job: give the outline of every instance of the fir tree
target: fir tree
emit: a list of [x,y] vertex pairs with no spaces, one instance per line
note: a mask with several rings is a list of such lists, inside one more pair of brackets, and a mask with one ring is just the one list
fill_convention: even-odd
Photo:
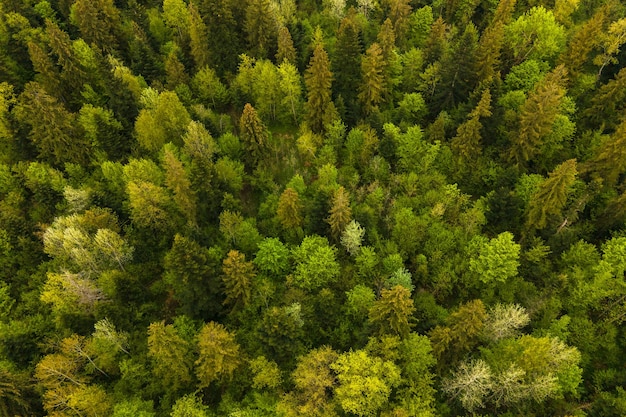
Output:
[[382,101],[385,90],[384,76],[385,64],[382,54],[382,51],[378,43],[373,43],[368,49],[365,56],[362,61],[361,66],[361,71],[363,80],[360,86],[358,96],[366,114],[372,113]]

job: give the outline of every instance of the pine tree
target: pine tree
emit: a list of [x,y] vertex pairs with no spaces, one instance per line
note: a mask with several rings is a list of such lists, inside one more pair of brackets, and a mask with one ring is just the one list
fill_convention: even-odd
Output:
[[231,250],[223,262],[222,270],[223,274],[222,279],[224,286],[224,290],[227,296],[223,303],[227,305],[233,305],[234,308],[246,306],[250,300],[251,294],[252,284],[255,274],[254,266],[252,262],[246,262],[245,255],[235,250]]
[[330,70],[330,64],[328,56],[321,43],[317,43],[305,74],[305,84],[307,88],[307,101],[306,105],[307,117],[310,128],[316,133],[324,132],[325,124],[331,122],[330,117],[333,117],[334,107],[331,98],[331,88],[333,76]]
[[554,122],[559,112],[561,103],[566,91],[563,85],[567,72],[563,65],[559,65],[539,82],[523,104],[519,112],[519,129],[511,135],[512,147],[510,156],[519,166],[523,166],[540,152],[543,138],[551,131]]
[[329,223],[333,237],[337,240],[347,225],[352,219],[352,212],[350,204],[349,194],[342,185],[335,192],[332,201],[328,219],[326,221]]
[[540,184],[539,189],[535,192],[531,198],[527,216],[526,226],[528,230],[537,229],[544,229],[548,224],[550,217],[560,215],[567,201],[571,185],[574,183],[577,173],[577,164],[575,159],[570,159],[557,166],[553,171],[549,173],[549,177]]
[[476,51],[475,71],[479,81],[488,81],[496,77],[500,64],[500,57],[503,44],[504,34],[504,23],[498,22],[485,29],[481,35]]
[[591,105],[582,113],[592,122],[607,129],[615,128],[619,122],[626,99],[626,68],[622,68],[615,77],[599,87],[596,91],[591,100]]
[[362,82],[360,86],[358,98],[361,103],[366,114],[372,113],[382,101],[385,90],[384,75],[385,67],[385,63],[382,55],[382,51],[378,43],[373,43],[368,49],[361,63]]

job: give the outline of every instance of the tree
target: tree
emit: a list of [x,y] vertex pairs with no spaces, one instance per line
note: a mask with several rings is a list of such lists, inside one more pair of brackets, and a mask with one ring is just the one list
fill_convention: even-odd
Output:
[[192,381],[192,376],[191,347],[189,341],[180,335],[175,326],[170,324],[166,325],[165,322],[154,322],[148,328],[148,356],[151,361],[154,376],[161,386],[168,391],[172,392],[176,392],[183,388],[187,388]]
[[494,385],[492,373],[488,364],[484,360],[478,359],[470,362],[463,362],[454,373],[451,378],[444,381],[443,388],[444,392],[448,393],[453,399],[458,399],[462,406],[471,413],[484,406],[486,399]]
[[401,285],[396,285],[392,289],[382,289],[380,299],[376,301],[369,311],[369,319],[371,323],[378,327],[380,333],[388,333],[400,335],[402,337],[406,337],[409,333],[412,326],[412,316],[415,310],[411,296],[410,290]]
[[601,45],[603,49],[603,53],[597,56],[594,60],[594,64],[601,66],[598,71],[598,78],[600,77],[604,68],[610,63],[617,63],[617,59],[615,57],[619,52],[621,47],[626,41],[626,18],[622,18],[610,24],[608,31],[602,32]]
[[301,79],[297,69],[293,64],[287,61],[283,61],[278,68],[280,79],[280,90],[282,98],[281,104],[287,109],[293,118],[294,126],[298,123],[300,111],[302,104],[302,94]]
[[518,165],[523,166],[535,156],[541,149],[542,141],[552,130],[553,125],[560,110],[560,106],[566,91],[563,86],[567,72],[563,65],[559,65],[539,82],[522,105],[519,112],[519,128],[511,138],[512,142],[511,157]]
[[84,40],[89,44],[94,44],[101,50],[106,53],[114,52],[118,47],[118,41],[123,39],[120,24],[122,20],[120,12],[114,4],[113,0],[78,0],[71,6],[71,12],[70,19],[78,28]]
[[140,111],[135,123],[135,131],[139,144],[144,148],[149,151],[155,152],[161,149],[164,144],[171,142],[178,146],[182,145],[182,138],[185,131],[191,120],[190,116],[186,109],[180,101],[176,93],[171,91],[165,91],[160,94],[151,89],[143,90],[142,97],[145,108]]
[[250,0],[247,5],[244,25],[247,35],[249,49],[256,58],[266,58],[270,50],[274,49],[272,44],[275,42],[276,29],[275,17],[272,12],[270,0]]
[[530,318],[525,308],[515,304],[505,305],[501,304],[497,304],[488,311],[488,315],[485,322],[484,333],[491,341],[497,341],[502,339],[516,336],[519,330],[529,324]]
[[540,185],[538,190],[533,194],[528,208],[526,226],[529,229],[543,229],[548,225],[548,221],[553,216],[559,216],[567,201],[570,189],[576,178],[577,172],[577,165],[575,159],[570,159],[557,166]]
[[337,400],[345,412],[354,414],[358,416],[373,416],[386,405],[392,390],[401,381],[400,371],[396,365],[389,361],[385,361],[381,358],[373,357],[363,350],[358,350],[341,354],[330,366],[337,374],[338,387],[334,390]]
[[382,101],[385,93],[384,73],[385,69],[385,63],[383,60],[382,51],[378,43],[373,43],[368,49],[361,63],[361,72],[363,81],[360,85],[358,97],[363,106],[365,113],[368,114],[375,110]]
[[298,359],[298,363],[292,374],[292,378],[295,389],[286,395],[277,406],[278,410],[284,413],[289,417],[303,416],[308,417],[337,416],[333,409],[332,392],[336,384],[336,378],[331,366],[337,360],[338,354],[330,347],[325,346],[313,349]]
[[297,191],[292,188],[286,188],[281,195],[278,202],[277,215],[281,223],[285,229],[293,229],[301,227],[303,222],[302,213],[303,208]]
[[331,88],[333,76],[330,70],[330,64],[328,56],[321,43],[317,43],[305,74],[305,84],[307,88],[307,102],[305,106],[309,125],[313,132],[320,133],[324,131],[325,124],[330,122],[334,112],[334,107],[331,98]]
[[199,13],[197,6],[193,2],[189,2],[188,8],[189,14],[189,32],[191,53],[197,68],[204,68],[209,65],[211,60],[210,53],[207,46],[208,44],[208,29]]
[[263,356],[259,356],[249,361],[250,368],[254,375],[252,386],[257,389],[269,388],[271,389],[280,386],[282,378],[280,369],[274,361],[269,361]]
[[252,282],[256,275],[253,262],[245,262],[245,255],[235,250],[231,250],[224,260],[222,269],[223,275],[222,280],[224,284],[224,290],[227,296],[223,304],[232,304],[234,308],[244,306],[250,301]]
[[485,320],[487,315],[485,307],[481,300],[473,300],[461,306],[446,319],[448,326],[437,326],[431,331],[430,338],[433,345],[433,351],[435,355],[440,361],[444,359],[458,360],[463,354],[471,350],[478,342],[484,328]]
[[[178,304],[177,309],[179,313],[195,317],[207,312],[214,313],[219,310],[219,281],[214,277],[217,268],[212,267],[213,263],[218,265],[221,260],[222,254],[216,254],[191,239],[176,233],[173,240],[171,248],[165,255],[163,259],[164,271],[163,280],[172,297]],[[219,256],[219,260],[214,258]]]
[[477,156],[481,153],[482,130],[483,126],[479,119],[488,117],[492,114],[490,109],[491,103],[491,94],[488,89],[483,92],[480,100],[476,107],[470,113],[468,119],[457,128],[457,135],[452,139],[451,146],[461,164],[470,162],[475,160]]
[[470,271],[478,275],[479,280],[484,283],[503,282],[517,275],[517,270],[520,264],[519,257],[521,246],[513,241],[513,235],[509,232],[504,232],[480,246],[478,256],[470,258]]
[[605,186],[612,186],[617,182],[620,175],[626,171],[626,165],[624,159],[624,145],[626,142],[626,120],[620,123],[613,134],[604,140],[597,150],[595,154],[590,160],[585,163],[584,167],[585,171],[591,171],[593,176],[603,180]]
[[188,225],[192,226],[196,224],[196,196],[193,190],[189,175],[182,162],[178,158],[171,147],[166,146],[164,150],[163,161],[163,165],[165,172],[165,184],[173,194],[173,201],[174,203],[187,220]]
[[362,242],[363,237],[365,233],[365,229],[355,220],[351,220],[345,228],[342,233],[341,238],[341,243],[351,255],[355,256],[359,254],[361,248]]
[[208,407],[204,406],[199,398],[196,397],[196,395],[189,394],[177,399],[172,409],[171,417],[210,417],[209,411]]
[[261,160],[266,150],[268,137],[266,128],[253,106],[248,103],[244,106],[242,115],[240,119],[240,135],[244,143],[248,156],[251,169]]
[[240,366],[240,348],[235,339],[234,334],[228,332],[224,326],[218,323],[210,322],[203,326],[198,335],[198,348],[199,356],[195,363],[196,367],[196,373],[201,387],[208,387],[212,382],[221,380],[232,377],[233,373]]
[[340,270],[340,266],[336,259],[336,247],[328,245],[328,239],[315,235],[305,237],[300,245],[292,250],[292,257],[294,261],[295,269],[290,282],[297,287],[306,290],[316,290],[335,280],[339,276]]
[[89,160],[90,145],[85,139],[73,113],[69,112],[57,99],[45,92],[37,82],[30,82],[25,87],[24,91],[20,94],[17,104],[13,110],[18,121],[24,126],[29,125],[29,137],[38,150],[40,158],[55,164],[62,164],[66,162],[77,163],[85,163]]
[[522,15],[516,20],[506,25],[504,36],[505,44],[511,52],[517,64],[527,59],[551,60],[561,53],[566,43],[566,36],[565,29],[562,25],[558,24],[552,11],[548,10],[541,6],[536,6],[531,9]]
[[330,226],[332,234],[337,240],[347,225],[352,219],[352,211],[350,205],[349,193],[348,193],[343,186],[336,190],[332,199],[331,206],[327,220]]
[[409,19],[412,9],[409,0],[387,0],[389,7],[389,17],[394,26],[395,38],[398,42],[398,46],[402,48],[407,38],[407,33],[409,26]]
[[293,40],[288,28],[285,26],[280,26],[278,33],[277,46],[276,61],[280,66],[286,61],[291,64],[295,66],[297,64],[296,55],[296,51],[294,47]]
[[362,47],[360,38],[361,30],[354,9],[350,8],[347,14],[341,21],[337,33],[337,40],[334,59],[332,61],[332,68],[334,75],[334,89],[335,97],[341,97],[345,106],[345,120],[349,123],[354,123],[358,115],[358,109],[356,105],[357,94],[360,83],[360,79],[361,75],[360,71]]
[[268,274],[271,276],[279,278],[283,276],[288,270],[290,265],[290,256],[289,249],[277,238],[273,238],[267,237],[258,246],[258,250],[255,256],[254,263],[260,272]]

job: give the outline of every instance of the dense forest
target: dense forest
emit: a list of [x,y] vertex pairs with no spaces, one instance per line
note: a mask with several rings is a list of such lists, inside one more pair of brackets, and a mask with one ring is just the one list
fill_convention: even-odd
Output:
[[0,5],[0,416],[245,417],[624,416],[626,410],[626,6],[620,0],[1,0]]

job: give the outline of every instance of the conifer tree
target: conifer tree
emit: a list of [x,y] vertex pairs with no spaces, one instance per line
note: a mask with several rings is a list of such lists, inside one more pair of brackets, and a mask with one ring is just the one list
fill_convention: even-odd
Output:
[[336,190],[332,199],[331,207],[329,213],[330,215],[326,221],[329,223],[333,237],[339,238],[344,229],[352,219],[352,211],[350,205],[349,195],[343,186]]
[[611,129],[616,127],[621,117],[621,110],[624,106],[626,98],[626,68],[622,68],[615,77],[599,87],[595,93],[591,100],[590,106],[586,109],[584,113],[589,119],[597,125],[602,126],[606,129]]
[[164,152],[163,163],[163,167],[165,171],[165,184],[173,194],[173,201],[186,218],[189,225],[192,226],[196,224],[196,197],[194,191],[191,186],[191,182],[183,164],[174,153],[171,148],[167,147]]
[[285,26],[280,26],[278,33],[277,47],[276,60],[277,64],[281,65],[285,60],[293,65],[297,65],[296,55],[296,51],[293,42],[293,40],[288,28]]
[[29,82],[19,97],[18,102],[14,110],[16,118],[25,126],[30,126],[29,137],[38,150],[41,158],[55,164],[61,164],[66,162],[79,163],[86,163],[91,148],[84,138],[76,119],[75,114],[71,113],[55,98],[46,93],[37,82]]
[[511,135],[512,147],[510,156],[519,166],[523,166],[541,150],[542,141],[547,134],[551,132],[553,124],[559,112],[561,103],[566,91],[563,86],[567,72],[563,65],[559,65],[539,82],[523,104],[519,112],[519,129]]
[[114,52],[118,48],[119,40],[123,39],[121,28],[121,13],[112,0],[78,0],[72,5],[70,19],[78,28],[84,40],[89,44],[95,44],[97,48],[106,53]]
[[531,198],[528,210],[526,225],[528,229],[543,229],[547,226],[551,216],[559,216],[566,203],[570,188],[576,178],[577,172],[577,164],[575,159],[570,159],[557,166],[553,171],[549,173],[549,177],[540,184],[539,189],[535,192]]
[[488,89],[483,92],[479,102],[475,108],[469,113],[469,119],[460,125],[457,129],[457,135],[451,140],[451,147],[456,155],[458,163],[463,164],[476,159],[477,156],[480,155],[482,148],[481,144],[482,136],[481,132],[482,128],[481,118],[489,117],[492,114],[490,109],[491,101],[491,95]]
[[222,270],[223,274],[222,280],[224,285],[224,290],[227,296],[223,304],[229,304],[236,308],[245,306],[250,301],[252,282],[255,276],[254,266],[252,262],[246,262],[245,255],[235,250],[231,250],[223,262]]
[[192,364],[190,360],[191,347],[188,341],[181,337],[176,328],[172,324],[167,325],[163,322],[153,322],[148,328],[148,356],[151,360],[152,364],[153,374],[163,387],[174,392],[189,385],[191,381]]
[[374,303],[369,312],[369,319],[371,323],[378,327],[380,334],[395,334],[403,337],[407,337],[413,324],[413,314],[415,309],[410,290],[401,285],[397,285],[390,289],[383,289],[381,292],[381,298]]
[[189,33],[191,52],[193,58],[197,69],[203,68],[209,64],[210,60],[208,45],[208,30],[199,13],[197,6],[190,0],[188,7],[189,13]]
[[378,108],[378,104],[382,102],[385,91],[384,75],[385,65],[382,54],[382,51],[378,43],[373,43],[368,49],[361,63],[362,82],[360,85],[358,97],[363,106],[365,113],[369,115],[373,111]]
[[247,35],[248,45],[248,49],[253,56],[260,59],[266,58],[271,50],[275,50],[276,29],[276,25],[271,6],[270,0],[250,0],[247,5],[244,25]]
[[221,324],[213,322],[209,322],[203,326],[198,335],[198,350],[199,356],[195,363],[196,367],[196,373],[201,387],[208,387],[212,382],[222,380],[226,378],[231,378],[234,372],[239,366],[241,361],[240,354],[240,348],[235,339],[235,335],[231,333]]
[[278,203],[277,214],[280,221],[284,228],[288,230],[289,229],[297,228],[301,227],[303,222],[302,213],[303,208],[297,191],[292,188],[286,188],[280,196]]
[[617,127],[615,132],[611,135],[601,144],[596,153],[585,165],[585,171],[592,171],[592,175],[602,180],[605,186],[610,187],[616,183],[620,175],[626,172],[626,120],[623,120]]
[[328,56],[321,43],[317,43],[305,74],[305,84],[307,88],[307,101],[306,105],[307,117],[310,128],[316,133],[320,133],[324,131],[325,124],[330,122],[334,112],[334,107],[331,98],[331,88],[333,76],[330,70],[330,64]]
[[580,71],[582,66],[587,60],[588,56],[595,48],[599,46],[602,32],[607,18],[608,9],[608,5],[603,5],[597,9],[593,16],[582,24],[576,31],[568,43],[567,48],[559,57],[558,62],[563,64],[567,67],[570,77],[574,78]]
[[389,14],[388,16],[392,22],[395,34],[395,38],[400,48],[402,48],[406,42],[409,23],[409,19],[412,9],[409,0],[387,0],[389,7]]
[[357,92],[360,82],[360,74],[361,56],[362,48],[360,38],[360,29],[354,8],[350,8],[346,16],[342,19],[337,32],[337,40],[334,59],[332,61],[332,68],[335,75],[333,89],[336,97],[341,97],[345,107],[345,120],[349,123],[353,123],[356,121],[358,110],[356,106]]
[[249,159],[249,168],[252,169],[261,159],[267,147],[267,130],[254,108],[251,104],[247,103],[244,107],[240,121],[240,134],[247,152],[247,156]]

